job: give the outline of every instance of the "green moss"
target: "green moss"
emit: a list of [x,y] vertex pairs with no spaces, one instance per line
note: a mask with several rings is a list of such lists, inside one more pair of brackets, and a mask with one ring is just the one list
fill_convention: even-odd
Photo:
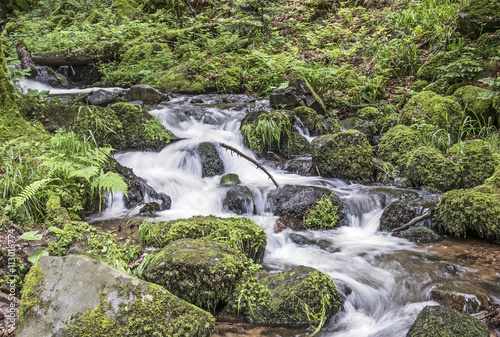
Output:
[[456,90],[453,96],[458,100],[469,116],[473,119],[479,122],[481,126],[488,125],[493,125],[496,120],[495,112],[492,106],[493,100],[491,95],[487,95],[492,92],[482,88],[470,85],[466,85]]
[[112,5],[112,8],[115,10],[119,17],[125,17],[129,18],[137,9],[140,6],[133,0],[115,0]]
[[143,272],[143,276],[146,280],[163,286],[175,295],[201,308],[213,311],[225,304],[229,296],[233,292],[247,267],[250,262],[243,254],[226,243],[217,242],[207,239],[183,239],[172,242],[153,257],[152,261]]
[[339,197],[332,193],[333,194],[327,195],[323,195],[312,210],[311,208],[304,217],[304,227],[308,229],[314,228],[325,229],[331,229],[336,227],[337,222],[340,218],[337,213],[339,205],[341,202]]
[[474,47],[474,54],[479,57],[486,59],[500,56],[500,33],[497,33],[493,35],[488,34],[484,34],[478,39],[476,44]]
[[407,167],[408,178],[416,188],[424,187],[431,192],[444,192],[461,186],[461,179],[460,170],[457,164],[442,155],[437,149],[423,146],[413,151],[409,157]]
[[316,124],[317,115],[316,111],[310,108],[302,106],[299,106],[293,110],[295,116],[299,118],[306,127],[311,131],[315,129],[315,122]]
[[23,288],[21,294],[21,305],[19,309],[19,320],[20,322],[24,320],[29,311],[39,303],[38,296],[41,290],[38,288],[42,285],[45,278],[45,275],[39,265],[38,260],[31,268],[28,274],[25,279]]
[[209,82],[200,77],[196,76],[189,76],[187,70],[185,66],[180,66],[175,68],[170,69],[160,74],[159,75],[159,82],[156,86],[165,91],[178,92],[178,93],[197,94],[202,93],[210,91],[210,87]]
[[49,221],[53,221],[59,224],[64,224],[70,221],[70,216],[65,208],[61,206],[61,201],[59,195],[55,194],[51,194],[47,202],[46,206],[47,220]]
[[337,83],[336,87],[341,90],[344,90],[359,86],[363,84],[363,83],[359,76],[354,70],[340,69],[339,69],[337,73],[335,78]]
[[220,185],[225,186],[232,186],[240,184],[241,182],[237,174],[227,174],[223,176],[222,176],[220,181]]
[[380,219],[380,231],[390,231],[407,223],[417,216],[416,207],[411,207],[407,202],[398,200],[391,203],[384,211]]
[[373,107],[366,107],[357,111],[357,116],[362,119],[369,120],[373,120],[379,118],[381,115],[380,111],[377,108]]
[[500,191],[500,165],[498,166],[497,166],[495,171],[493,175],[487,179],[485,180],[484,185],[491,186],[492,188],[499,189]]
[[447,155],[454,158],[457,162],[461,170],[462,180],[462,186],[465,188],[470,188],[481,184],[495,172],[496,163],[490,151],[489,146],[482,140],[472,140],[465,143],[461,142],[453,146],[448,150]]
[[438,78],[440,78],[443,73],[442,67],[448,65],[460,57],[459,53],[455,52],[446,52],[434,56],[420,67],[417,73],[418,78],[422,80],[433,81]]
[[353,129],[333,135],[326,135],[316,138],[311,144],[312,163],[314,168],[317,166],[322,176],[327,177],[354,179],[364,179],[373,177],[373,173],[374,159],[371,147],[365,135]]
[[496,0],[476,0],[471,2],[463,8],[458,18],[458,28],[461,33],[469,36],[474,39],[477,39],[482,33],[493,32],[500,28],[500,5],[500,1]]
[[245,218],[219,218],[212,216],[198,216],[188,219],[180,219],[167,222],[159,222],[150,225],[150,230],[151,236],[146,236],[141,233],[141,239],[146,244],[162,247],[173,241],[185,238],[208,238],[218,242],[224,242],[241,251],[248,257],[252,259],[258,264],[262,261],[266,245],[266,235],[263,229],[257,225],[252,220]]
[[440,96],[430,91],[425,91],[413,97],[412,97],[404,107],[400,115],[400,124],[409,125],[423,121],[447,132],[451,135],[452,139],[457,139],[458,137],[459,131],[465,116],[463,111],[459,104],[454,100],[450,98]]
[[427,87],[430,83],[429,81],[425,80],[417,80],[412,84],[411,89],[412,91],[419,92],[423,91],[425,87]]
[[445,78],[442,78],[438,79],[434,82],[431,83],[423,89],[426,91],[431,91],[435,93],[440,95],[444,95],[449,87],[450,87],[450,85],[447,80],[443,79]]
[[379,145],[378,152],[380,159],[391,163],[402,171],[405,171],[408,159],[413,150],[423,145],[422,141],[419,135],[409,127],[402,125],[397,125],[384,134]]
[[465,82],[459,82],[461,83],[456,83],[449,86],[449,87],[446,91],[445,96],[452,96],[459,88],[463,87],[468,84]]
[[427,243],[431,243],[440,240],[440,236],[430,229],[424,226],[414,226],[410,228],[396,233],[395,232],[395,236],[409,240],[415,242],[423,244]]
[[436,208],[433,222],[438,230],[444,233],[459,237],[463,237],[470,235],[491,239],[496,239],[500,238],[500,194],[498,190],[488,185],[482,185],[472,189],[464,190],[456,190],[450,191],[444,194]]

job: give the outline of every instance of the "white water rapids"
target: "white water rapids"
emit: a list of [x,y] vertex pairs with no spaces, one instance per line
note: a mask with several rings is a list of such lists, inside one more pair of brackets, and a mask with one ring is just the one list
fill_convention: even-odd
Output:
[[[449,263],[427,257],[416,245],[404,239],[400,239],[378,231],[379,221],[384,208],[393,200],[406,193],[415,194],[422,193],[414,190],[346,183],[342,180],[300,176],[275,169],[270,163],[262,162],[280,184],[320,186],[329,189],[343,198],[348,214],[349,225],[333,230],[299,232],[305,237],[321,244],[300,246],[290,240],[291,231],[286,230],[278,234],[273,234],[273,226],[277,217],[265,211],[267,194],[275,187],[265,174],[248,161],[218,146],[219,154],[224,164],[225,173],[237,173],[243,185],[249,188],[253,194],[256,213],[245,215],[264,228],[269,238],[263,265],[267,270],[280,271],[294,265],[310,266],[328,274],[334,279],[344,293],[348,290],[343,310],[316,336],[327,337],[399,337],[404,336],[422,308],[437,303],[429,300],[429,293],[435,283],[453,277],[441,271]],[[239,130],[240,122],[248,109],[264,109],[268,107],[268,101],[258,101],[254,103],[220,104],[221,97],[216,95],[197,96],[204,104],[191,104],[192,97],[180,96],[153,108],[149,111],[178,137],[186,139],[172,143],[159,152],[129,152],[116,154],[115,158],[123,165],[132,168],[135,174],[145,179],[157,192],[163,192],[172,198],[171,209],[158,213],[158,217],[151,220],[167,220],[201,215],[234,216],[223,209],[224,188],[219,185],[221,176],[202,178],[202,165],[196,149],[201,142],[227,143],[255,159],[255,154],[244,146]],[[114,195],[112,202],[99,219],[122,218],[127,211],[123,202],[123,195]],[[286,337],[305,335],[292,333]],[[60,90],[56,94],[66,94]]]

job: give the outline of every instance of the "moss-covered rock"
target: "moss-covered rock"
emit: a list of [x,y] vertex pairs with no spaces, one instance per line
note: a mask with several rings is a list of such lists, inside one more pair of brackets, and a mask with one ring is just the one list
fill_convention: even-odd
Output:
[[423,91],[430,83],[429,81],[425,80],[418,80],[414,82],[411,87],[411,90],[418,93],[419,92]]
[[308,131],[313,131],[315,128],[316,123],[317,115],[316,111],[314,109],[303,106],[300,106],[293,109],[293,111],[296,117],[300,119],[304,125],[305,126],[310,130]]
[[293,108],[300,105],[311,108],[321,115],[326,114],[326,107],[322,100],[307,81],[302,78],[296,78],[290,80],[287,88],[283,89],[277,89],[272,92],[270,96],[270,103],[273,108]]
[[489,239],[500,239],[500,194],[498,190],[488,185],[482,185],[472,189],[464,190],[453,190],[443,194],[441,200],[437,206],[433,218],[433,222],[438,230],[444,233],[458,237],[464,237],[468,235],[476,236]]
[[487,33],[482,35],[477,41],[476,45],[474,47],[474,54],[480,58],[487,59],[500,56],[500,32],[492,35]]
[[392,164],[402,171],[405,171],[408,159],[413,150],[423,145],[423,143],[418,133],[407,126],[403,125],[397,125],[382,136],[378,150],[379,158]]
[[231,174],[225,174],[225,175],[221,177],[220,184],[220,185],[225,186],[234,186],[240,184],[241,182],[237,174],[229,173]]
[[429,60],[420,67],[417,73],[417,75],[420,80],[433,81],[438,78],[440,78],[443,72],[441,68],[449,64],[459,58],[459,53],[455,52],[445,52],[436,55]]
[[442,237],[427,227],[423,226],[413,226],[408,229],[395,233],[395,236],[406,239],[413,242],[424,244],[432,243],[437,241],[442,240]]
[[451,190],[461,186],[461,179],[460,168],[452,161],[441,154],[437,149],[423,146],[413,151],[409,157],[407,165],[407,170],[408,178],[416,188],[424,187],[431,192],[442,192]]
[[172,242],[154,255],[151,261],[146,267],[142,275],[146,280],[163,286],[173,294],[197,306],[213,312],[219,307],[225,304],[229,296],[234,290],[247,267],[249,260],[240,252],[227,244],[206,239],[183,239]]
[[304,217],[304,227],[308,229],[331,229],[337,227],[339,223],[340,218],[339,213],[339,208],[342,204],[341,198],[332,193],[329,195],[323,195],[318,201],[315,207],[309,210]]
[[373,137],[378,131],[376,127],[375,123],[355,117],[352,117],[339,121],[339,125],[341,126],[342,130],[356,130],[366,135],[369,141],[372,142]]
[[458,16],[458,28],[461,33],[475,39],[479,38],[482,33],[493,32],[500,28],[500,1],[496,0],[476,0],[471,2],[463,8],[462,8]]
[[384,211],[380,219],[380,231],[390,231],[403,225],[407,223],[413,219],[417,216],[417,208],[410,206],[407,202],[403,201],[395,201],[390,204]]
[[259,263],[263,260],[267,239],[264,230],[249,219],[245,218],[220,218],[212,216],[197,216],[192,218],[175,220],[167,222],[158,222],[147,226],[147,230],[140,231],[140,236],[141,242],[158,247],[163,247],[173,241],[185,238],[208,238],[218,242],[225,242],[230,244],[241,251],[248,257]]
[[18,335],[27,337],[69,335],[77,337],[90,336],[155,336],[159,334],[165,336],[173,336],[177,335],[197,337],[209,337],[213,331],[215,320],[210,314],[178,298],[159,286],[132,277],[101,262],[80,256],[71,255],[64,259],[51,256],[41,257],[28,274],[27,282],[22,295],[19,325],[17,331]]
[[51,194],[46,204],[47,220],[52,221],[59,224],[64,224],[70,222],[71,220],[67,210],[61,206],[61,200],[58,194]]
[[482,88],[470,85],[466,85],[456,90],[453,95],[465,110],[467,114],[474,120],[478,121],[482,126],[493,125],[497,123],[495,111],[493,108],[493,98],[490,91]]
[[253,284],[249,287],[242,287],[237,290],[225,311],[247,321],[270,324],[305,324],[318,325],[322,319],[324,324],[338,312],[342,305],[342,301],[335,284],[329,276],[313,268],[298,266],[286,271],[272,275],[258,281],[258,284]]
[[435,125],[438,129],[442,129],[449,133],[454,140],[458,138],[459,131],[465,116],[463,110],[455,100],[447,97],[442,97],[431,91],[424,91],[410,99],[403,109],[400,115],[400,123],[406,125],[411,125],[420,121],[422,121],[428,124]]
[[359,119],[369,120],[373,120],[379,118],[381,115],[381,113],[377,108],[373,107],[366,107],[357,111],[357,117],[361,118]]
[[469,315],[460,313],[457,311],[450,308],[426,306],[419,314],[417,318],[405,337],[447,336],[476,337],[488,337],[489,333],[486,325],[477,319]]
[[446,91],[445,96],[452,96],[458,89],[467,85],[467,83],[465,82],[458,82],[460,83],[455,83],[449,86],[447,90]]
[[462,185],[465,188],[471,188],[481,184],[495,172],[496,162],[493,157],[489,147],[483,140],[478,139],[465,142],[461,142],[451,147],[447,152],[447,156],[454,158],[461,169]]
[[431,290],[431,298],[443,306],[449,308],[456,310],[456,311],[468,314],[478,313],[480,311],[485,310],[488,305],[488,297],[484,293],[472,294],[467,294],[450,289],[444,288],[439,288]]
[[160,77],[158,81],[154,86],[162,90],[172,92],[191,94],[198,94],[216,91],[216,87],[200,77],[194,76],[189,76],[187,69],[183,66],[179,66],[168,70],[160,74]]
[[425,91],[431,91],[439,95],[444,95],[449,87],[450,87],[450,83],[445,79],[443,78],[439,78],[424,88]]
[[317,167],[322,176],[327,177],[355,179],[368,179],[373,178],[374,159],[371,147],[365,135],[353,129],[333,135],[326,135],[316,138],[311,144],[312,163],[313,167]]
[[197,148],[197,153],[200,157],[201,162],[202,166],[202,177],[212,177],[216,175],[222,175],[224,172],[224,164],[220,157],[216,147],[213,143],[203,142]]

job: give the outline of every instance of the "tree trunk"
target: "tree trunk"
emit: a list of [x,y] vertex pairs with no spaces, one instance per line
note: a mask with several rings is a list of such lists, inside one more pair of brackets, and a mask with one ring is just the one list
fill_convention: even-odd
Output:
[[82,65],[89,64],[96,61],[105,61],[111,59],[110,55],[98,54],[96,55],[87,53],[87,52],[81,49],[76,49],[72,50],[66,50],[47,52],[36,53],[32,54],[32,58],[35,64],[44,66],[48,66],[57,67],[67,65]]
[[18,42],[16,46],[18,57],[21,63],[21,68],[30,70],[29,77],[30,78],[34,78],[37,76],[38,72],[30,54],[24,42]]

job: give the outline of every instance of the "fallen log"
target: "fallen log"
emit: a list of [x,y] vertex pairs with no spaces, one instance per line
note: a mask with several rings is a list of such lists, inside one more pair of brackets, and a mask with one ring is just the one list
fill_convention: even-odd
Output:
[[35,53],[32,54],[32,58],[35,64],[44,66],[48,66],[57,67],[67,65],[84,65],[99,61],[106,61],[111,59],[111,55],[101,54],[90,54],[84,50],[80,49],[76,49],[72,50],[71,49],[67,50],[64,50],[47,52]]
[[16,50],[18,55],[18,58],[21,63],[21,68],[29,70],[29,78],[34,78],[37,76],[38,72],[31,56],[24,42],[20,41],[19,41],[16,46]]
[[400,227],[396,228],[392,230],[393,235],[396,233],[406,229],[425,219],[429,218],[432,216],[431,212],[428,212],[424,214],[411,220],[411,221],[404,225]]
[[235,148],[223,143],[219,143],[220,146],[229,150],[246,159],[254,164],[259,168],[265,172],[272,181],[276,187],[277,188],[279,188],[279,185],[273,177],[267,170],[267,169],[255,160],[252,158],[244,154],[240,151],[236,149]]

